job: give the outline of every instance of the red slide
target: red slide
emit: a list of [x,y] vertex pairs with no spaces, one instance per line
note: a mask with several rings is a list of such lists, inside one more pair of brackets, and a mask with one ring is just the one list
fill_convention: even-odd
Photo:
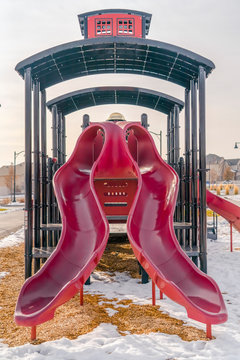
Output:
[[157,151],[151,136],[140,124],[129,124],[125,129],[131,132],[128,138],[129,150],[136,159],[136,149],[132,144],[137,143],[138,165],[136,169],[138,173],[139,185],[135,199],[129,214],[127,225],[129,239],[135,254],[138,260],[161,291],[174,301],[185,307],[190,318],[204,323],[208,325],[222,323],[227,320],[227,311],[220,291],[216,283],[211,277],[200,271],[182,250],[175,236],[173,225],[173,217],[178,190],[178,177],[173,169],[161,159]]
[[[18,299],[15,315],[16,324],[26,326],[35,326],[53,318],[56,308],[67,301],[79,291],[101,258],[107,242],[109,233],[108,223],[94,186],[94,181],[100,190],[110,186],[108,179],[114,183],[125,178],[125,186],[137,181],[136,192],[129,214],[127,225],[129,239],[137,258],[159,289],[169,297],[186,308],[189,317],[209,325],[225,322],[227,318],[226,308],[220,291],[215,281],[199,270],[182,250],[175,236],[173,225],[173,217],[178,189],[178,178],[174,170],[160,158],[150,134],[138,123],[122,123],[124,130],[116,124],[108,122],[91,125],[82,133],[70,158],[56,173],[54,179],[55,191],[61,213],[63,226],[61,237],[55,251],[39,271],[24,283]],[[104,206],[126,206],[129,190],[119,191],[111,192],[103,190]],[[112,202],[115,195],[121,197],[125,196],[125,201]]]
[[15,316],[15,320],[18,325],[29,326],[34,326],[40,324],[53,318],[56,308],[70,299],[81,289],[101,258],[108,240],[109,230],[108,222],[96,195],[94,188],[93,181],[95,175],[97,171],[97,166],[103,154],[106,143],[103,147],[100,155],[95,163],[93,157],[93,146],[101,137],[99,125],[92,125],[81,135],[69,160],[56,173],[54,179],[54,186],[62,218],[62,234],[56,249],[41,269],[33,276],[26,281],[21,290],[16,307]]
[[235,229],[240,232],[240,207],[208,191],[207,192],[207,204],[209,208],[215,212],[223,217],[232,224]]
[[82,289],[84,284],[98,263],[104,251],[109,235],[109,225],[95,190],[94,182],[106,184],[106,179],[135,179],[136,175],[133,164],[128,152],[124,134],[120,127],[109,122],[89,126],[81,135],[70,158],[56,173],[54,177],[54,187],[62,219],[62,233],[57,248],[39,271],[25,282],[20,292],[15,311],[15,320],[18,325],[29,326],[35,326],[53,318],[56,308],[66,302]]

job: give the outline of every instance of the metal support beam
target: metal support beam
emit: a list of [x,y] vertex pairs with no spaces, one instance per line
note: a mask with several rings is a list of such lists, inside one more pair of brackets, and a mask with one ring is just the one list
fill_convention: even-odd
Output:
[[[190,80],[191,100],[191,117],[192,127],[191,125],[192,131],[192,250],[197,250],[198,244],[198,216],[197,191],[198,193],[197,184],[197,84],[195,80]],[[193,262],[198,266],[198,261],[197,257],[192,257]]]
[[179,127],[180,129],[179,122],[179,107],[180,106],[176,105],[174,107],[174,156],[174,167],[177,172],[178,172],[178,166],[180,150],[179,135]]
[[[55,104],[52,108],[52,155],[53,159],[59,158],[58,157],[58,120],[57,107]],[[56,200],[53,189],[52,178],[56,169],[56,167],[52,161],[52,168],[48,170],[51,172],[50,176],[51,180],[49,184],[51,197],[50,198],[52,210],[52,215],[51,213],[53,223],[56,223],[58,216]],[[53,237],[53,246],[57,246],[58,236],[57,232],[54,232]]]
[[[183,157],[180,157],[178,165],[179,173],[179,188],[178,203],[177,218],[177,222],[182,223],[180,222],[184,222],[184,202],[185,192],[184,173],[184,161]],[[179,235],[178,239],[181,246],[184,246],[184,250],[185,248],[185,241],[184,234],[182,229],[180,229],[178,233]]]
[[[34,143],[34,248],[40,248],[40,190],[40,169],[39,136],[40,132],[39,131],[39,84],[36,80],[33,85],[34,107],[34,137],[33,135]],[[40,269],[40,259],[34,259],[34,274]]]
[[57,107],[55,104],[52,108],[52,156],[53,158],[57,158],[58,154],[57,143]]
[[206,243],[207,235],[206,207],[206,142],[205,107],[205,85],[206,73],[204,68],[200,66],[199,69],[199,179],[200,201],[199,226],[200,226],[200,266],[201,270],[207,273],[207,241]]
[[167,163],[170,164],[170,114],[168,114],[167,119]]
[[[190,187],[190,157],[191,153],[190,146],[190,93],[189,89],[185,89],[185,222],[190,222],[190,204],[191,200]],[[186,250],[190,250],[190,231],[186,229],[185,238],[185,244]]]
[[[47,224],[47,142],[46,121],[46,91],[42,89],[41,94],[41,153],[42,157],[41,160],[42,180],[41,189],[42,207],[41,211],[42,215],[42,219],[41,223],[43,224]],[[47,247],[47,233],[43,229],[42,234],[42,247]]]
[[66,161],[66,127],[65,116],[62,115],[62,162],[65,163]]
[[32,139],[31,141],[32,135],[32,88],[31,69],[27,68],[24,73],[25,87],[25,218],[24,222],[25,232],[25,278],[31,277],[32,271],[32,223],[33,219],[32,218]]
[[57,115],[57,140],[58,156],[58,166],[59,168],[62,164],[62,115],[63,114],[59,113]]
[[89,116],[88,114],[84,114],[83,117],[82,128],[83,130],[90,125]]
[[[47,162],[48,172],[48,177],[47,196],[47,201],[48,219],[48,223],[53,223],[53,203],[52,205],[53,199],[53,195],[52,178],[53,174],[52,173],[53,163],[52,158],[48,158],[48,164]],[[50,229],[48,232],[48,245],[49,247],[53,247],[53,233]]]
[[141,116],[141,125],[146,129],[148,129],[149,125],[148,122],[148,118],[147,114],[143,113]]
[[174,115],[173,111],[171,111],[170,116],[170,164],[173,168],[174,164],[174,145],[175,147],[174,142]]

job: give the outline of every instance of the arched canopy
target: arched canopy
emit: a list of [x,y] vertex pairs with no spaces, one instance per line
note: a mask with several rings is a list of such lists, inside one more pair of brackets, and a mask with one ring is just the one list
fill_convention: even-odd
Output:
[[162,42],[139,38],[113,37],[99,38],[80,40],[64,44],[48,49],[30,57],[19,63],[16,67],[16,71],[22,76],[24,76],[24,70],[31,67],[32,79],[39,81],[41,89],[47,88],[63,81],[83,76],[90,75],[110,73],[127,73],[151,76],[166,80],[182,86],[188,88],[190,80],[198,78],[199,68],[201,65],[205,70],[207,75],[215,68],[214,64],[209,60],[197,54],[182,48]]
[[85,89],[71,92],[51,100],[47,103],[47,107],[51,110],[52,106],[56,105],[59,112],[60,112],[64,115],[89,107],[93,106],[111,104],[123,104],[136,105],[150,108],[168,115],[172,109],[173,111],[174,105],[178,105],[180,110],[182,110],[184,103],[180,100],[165,94],[152,90],[134,87],[114,86],[110,86],[106,87],[98,87]]

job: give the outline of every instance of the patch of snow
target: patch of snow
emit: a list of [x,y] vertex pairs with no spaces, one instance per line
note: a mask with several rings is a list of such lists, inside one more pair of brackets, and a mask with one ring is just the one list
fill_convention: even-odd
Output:
[[113,316],[114,314],[118,312],[117,310],[110,308],[105,308],[105,309],[107,312],[109,316]]
[[24,240],[24,227],[17,231],[17,232],[10,235],[0,240],[0,248],[5,248],[11,246],[17,245],[23,242]]
[[[121,336],[118,332],[116,327],[110,324],[102,324],[90,333],[80,336],[75,340],[62,339],[37,345],[26,344],[22,346],[10,348],[0,342],[0,360],[46,360],[97,360],[168,360],[172,359],[183,360],[187,359],[206,360],[239,360],[240,346],[240,308],[239,304],[240,294],[240,250],[240,234],[233,229],[233,236],[234,252],[230,253],[230,232],[228,222],[219,217],[218,239],[214,241],[208,240],[208,274],[216,280],[222,292],[228,311],[229,319],[226,323],[213,326],[213,335],[217,338],[211,341],[199,341],[185,342],[175,335],[155,333],[140,335],[132,335],[126,332],[126,336]],[[85,291],[92,294],[99,294],[108,299],[118,298],[113,303],[115,308],[128,305],[118,304],[118,301],[129,299],[138,304],[151,304],[151,283],[141,285],[139,279],[132,279],[125,273],[117,273],[113,278],[103,272],[95,272],[91,277],[92,281],[91,285],[83,287]],[[188,318],[185,309],[164,296],[164,300],[159,300],[159,295],[157,291],[157,305],[160,305],[160,310],[199,328],[205,329],[205,325]],[[108,308],[109,315],[113,315],[113,309]]]
[[0,272],[0,279],[4,278],[8,273],[9,272]]

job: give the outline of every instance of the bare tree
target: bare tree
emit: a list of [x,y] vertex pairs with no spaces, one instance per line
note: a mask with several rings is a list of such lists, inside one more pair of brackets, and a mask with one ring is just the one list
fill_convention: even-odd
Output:
[[217,170],[211,169],[210,170],[210,183],[213,183],[217,181],[218,175],[216,171]]
[[229,180],[233,180],[234,176],[234,172],[232,171],[230,166],[228,166],[224,171],[223,175],[223,179],[228,181]]

